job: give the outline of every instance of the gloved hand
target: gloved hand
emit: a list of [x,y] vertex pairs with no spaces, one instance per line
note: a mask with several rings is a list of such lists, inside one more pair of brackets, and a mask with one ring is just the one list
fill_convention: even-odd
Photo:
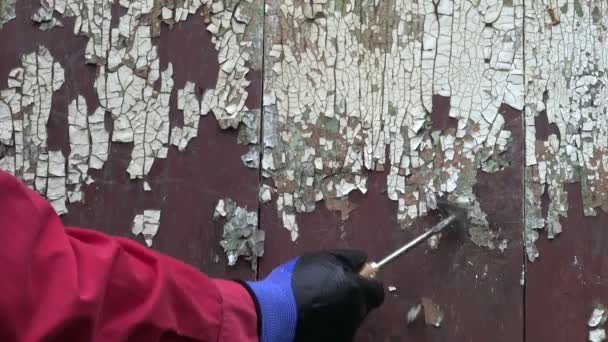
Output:
[[353,250],[336,250],[307,254],[296,258],[276,268],[264,280],[245,283],[257,304],[258,312],[258,319],[261,324],[260,342],[347,342],[352,341],[359,326],[370,311],[381,305],[384,299],[384,289],[381,281],[359,277],[358,272],[366,261],[367,257],[364,252]]

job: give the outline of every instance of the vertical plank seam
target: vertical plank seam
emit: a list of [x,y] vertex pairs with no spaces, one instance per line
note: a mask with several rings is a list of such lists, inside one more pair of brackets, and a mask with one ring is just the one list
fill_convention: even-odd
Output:
[[[522,167],[523,176],[522,179],[523,194],[522,203],[522,243],[522,270],[523,274],[520,276],[523,278],[522,291],[522,341],[526,342],[526,326],[527,322],[526,317],[526,305],[527,271],[526,238],[526,209],[526,187],[527,181],[526,162],[525,158],[526,152],[521,155],[523,160]],[[521,114],[522,118],[521,122],[524,141],[526,136],[526,128],[525,113],[527,104],[525,100],[527,95],[526,70],[526,6],[526,0],[522,0],[522,49],[524,82],[524,105]],[[524,143],[524,152],[527,147],[527,143]]]
[[[260,144],[258,160],[258,184],[256,196],[258,205],[257,210],[258,218],[257,222],[258,226],[257,229],[261,231],[262,211],[262,202],[259,195],[263,179],[262,175],[263,169],[263,157],[265,148],[264,143],[264,119],[265,107],[264,103],[265,81],[265,44],[266,37],[265,36],[266,14],[266,0],[261,0],[262,12],[261,20],[262,22],[261,28],[262,32],[261,61],[261,87],[260,98],[261,96],[260,105],[260,117],[258,137],[258,143]],[[259,265],[260,257],[256,256],[255,280],[259,280]]]

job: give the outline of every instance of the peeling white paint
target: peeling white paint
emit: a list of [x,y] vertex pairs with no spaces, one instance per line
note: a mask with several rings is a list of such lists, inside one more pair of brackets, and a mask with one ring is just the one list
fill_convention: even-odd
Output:
[[153,243],[153,239],[157,233],[160,225],[160,221],[161,211],[154,209],[147,209],[143,211],[143,214],[138,214],[134,217],[133,224],[131,231],[134,235],[142,234],[143,237],[147,246],[151,247]]
[[53,17],[53,9],[49,7],[45,4],[40,4],[42,5],[37,12],[33,14],[31,18],[34,22],[38,24],[39,29],[44,31],[49,30],[55,27],[63,27],[62,22],[56,18]]
[[16,0],[3,0],[1,1],[0,2],[0,29],[5,24],[16,17],[15,8]]
[[[599,2],[586,5],[576,0],[544,1],[444,0],[420,3],[402,0],[380,2],[292,1],[268,1],[266,20],[268,31],[263,38],[257,11],[262,3],[239,2],[235,7],[220,1],[119,1],[128,11],[118,19],[118,28],[111,29],[111,0],[45,0],[33,19],[49,28],[61,23],[59,16],[75,18],[74,33],[86,36],[85,62],[98,65],[96,88],[101,106],[90,115],[77,96],[70,124],[71,153],[67,156],[65,192],[54,178],[52,187],[71,201],[82,200],[82,186],[91,182],[86,169],[101,169],[109,154],[109,135],[104,122],[106,111],[112,116],[113,142],[134,144],[128,170],[131,178],[145,178],[157,158],[165,158],[170,142],[183,150],[197,133],[199,117],[213,111],[222,129],[239,128],[239,142],[251,145],[244,162],[253,167],[262,153],[262,174],[275,180],[279,214],[294,240],[298,237],[297,213],[313,211],[320,200],[346,197],[353,191],[367,192],[366,172],[387,170],[387,196],[398,203],[397,219],[405,226],[434,208],[435,197],[448,193],[452,198],[463,197],[478,205],[472,191],[477,170],[493,172],[501,169],[500,155],[509,148],[511,137],[499,108],[505,104],[525,112],[526,170],[526,222],[525,243],[530,261],[540,255],[534,244],[543,228],[552,239],[562,231],[559,219],[567,214],[568,204],[564,183],[581,182],[585,214],[594,216],[596,208],[608,208],[607,177],[605,104],[606,64],[602,50],[606,40],[606,4]],[[0,166],[20,176],[28,185],[45,194],[51,186],[45,126],[49,116],[52,94],[63,82],[63,70],[42,47],[35,53],[23,56],[21,67],[11,70],[7,89],[0,91],[0,142],[6,150]],[[173,65],[161,73],[157,47],[152,39],[160,34],[160,20],[172,26],[201,9],[221,65],[216,86],[199,94],[191,81],[178,91],[178,103],[184,115],[184,125],[169,132],[169,99],[173,90]],[[246,107],[248,72],[261,65],[260,39],[266,39],[264,79],[264,116],[263,141],[257,141],[261,112]],[[450,96],[449,114],[455,125],[440,132],[431,127],[434,95]],[[481,209],[475,213],[481,230],[472,230],[473,242],[489,248],[506,247],[489,228]],[[536,138],[536,122],[544,114],[555,129],[544,142]],[[548,218],[541,217],[540,198],[546,190],[550,199]],[[7,21],[14,6],[9,0],[0,9],[0,24]],[[87,134],[91,142],[85,150]]]
[[507,239],[503,239],[498,246],[498,249],[502,252],[504,252],[508,247],[508,241]]
[[[102,66],[96,84],[101,106],[106,110],[112,113],[114,127],[112,140],[116,142],[131,142],[135,144],[131,155],[132,159],[127,169],[131,178],[141,178],[148,174],[153,164],[155,158],[166,158],[169,133],[169,109],[168,104],[171,91],[173,85],[171,64],[162,74],[160,92],[153,90],[153,84],[159,77],[155,73],[158,69],[158,59],[156,48],[146,53],[146,56],[154,61],[148,69],[148,77],[144,78],[135,73],[130,67],[123,65],[114,72],[107,72]],[[149,40],[151,36],[140,33],[143,40]]]
[[9,71],[8,89],[0,91],[0,143],[6,151],[0,157],[0,167],[22,179],[28,186],[48,198],[59,215],[67,212],[66,203],[66,166],[65,159],[61,151],[48,151],[47,140],[47,123],[50,116],[52,99],[53,95],[64,83],[64,71],[60,64],[54,60],[47,48],[40,46],[35,51],[22,56],[21,61],[21,66]]
[[603,305],[599,304],[594,307],[594,308],[592,313],[588,321],[587,325],[592,328],[598,327],[600,325],[604,324],[608,318],[608,313]]
[[[99,65],[96,87],[101,107],[112,114],[114,128],[112,138],[113,142],[134,143],[131,162],[127,170],[132,178],[143,178],[148,174],[156,158],[165,158],[169,141],[169,100],[173,85],[172,77],[173,69],[171,63],[162,75],[160,92],[154,90],[154,84],[159,78],[158,47],[153,44],[152,37],[159,35],[160,19],[170,25],[185,20],[203,6],[211,8],[209,31],[213,33],[213,43],[219,54],[220,71],[215,89],[206,90],[200,101],[195,93],[195,83],[188,82],[185,88],[178,91],[178,104],[184,115],[184,126],[173,129],[171,142],[183,150],[191,139],[197,136],[199,117],[213,111],[222,128],[237,128],[250,111],[244,106],[248,93],[246,89],[250,82],[245,77],[249,70],[247,63],[258,63],[250,57],[254,49],[251,39],[261,30],[246,28],[261,5],[250,1],[236,6],[225,7],[222,1],[196,0],[177,3],[169,1],[119,1],[120,5],[128,11],[118,19],[118,28],[110,29],[112,0],[95,1],[91,0],[76,1],[68,0],[41,0],[41,7],[36,21],[48,23],[53,13],[76,18],[74,32],[88,37],[84,61]],[[158,8],[159,17],[149,20]]]
[[250,261],[253,271],[257,270],[257,258],[263,256],[264,252],[264,248],[265,232],[258,229],[258,215],[256,211],[250,211],[245,207],[238,206],[236,202],[228,198],[219,200],[213,214],[213,220],[224,219],[222,240],[219,242],[226,254],[229,266],[234,266],[240,256]]
[[439,233],[437,234],[432,236],[427,240],[430,248],[435,250],[438,249],[439,245],[439,242],[441,237],[441,233]]
[[[278,208],[284,224],[296,237],[295,213],[314,211],[316,202],[325,198],[344,197],[354,190],[366,191],[366,172],[389,169],[387,196],[398,203],[398,219],[405,226],[432,209],[435,197],[446,193],[475,200],[472,192],[477,168],[492,172],[500,169],[494,160],[509,148],[511,133],[504,130],[505,120],[498,108],[504,103],[521,110],[524,103],[523,74],[523,3],[517,0],[493,13],[493,3],[476,4],[468,1],[441,0],[436,3],[398,0],[378,3],[377,7],[364,1],[360,10],[331,1],[316,9],[324,13],[320,16],[313,13],[309,3],[270,1],[266,21],[269,25],[264,88],[264,113],[273,113],[272,124],[278,137],[275,146],[264,146],[263,174],[273,177],[278,191]],[[449,116],[455,120],[456,128],[440,132],[431,130],[432,97],[437,94],[451,97]],[[478,243],[489,248],[495,248],[494,238],[485,221]],[[485,21],[494,17],[491,27]]]
[[153,84],[159,77],[154,75],[154,67],[158,68],[158,60],[156,48],[146,56],[154,56],[154,62],[148,71],[148,78],[143,78],[135,73],[133,69],[125,65],[121,66],[117,71],[106,74],[103,66],[96,83],[97,90],[103,108],[112,113],[114,128],[112,140],[116,142],[133,142],[134,146],[131,156],[131,161],[127,169],[132,178],[143,178],[151,169],[155,158],[166,158],[169,135],[169,99],[173,86],[172,75],[173,71],[171,63],[162,73],[161,80],[161,91],[154,91]]
[[244,165],[250,168],[256,169],[259,167],[260,157],[260,150],[259,146],[255,145],[251,145],[253,146],[250,146],[249,151],[241,156]]
[[[61,151],[49,151],[48,157],[40,157],[44,158],[48,158],[48,171],[46,181],[45,195],[59,216],[68,212],[66,205],[67,194],[66,185],[66,174],[65,170],[66,166],[66,160]],[[37,182],[37,190],[42,190]],[[40,179],[44,181],[43,177],[39,172]]]
[[[187,82],[185,88],[178,91],[178,108],[184,112],[184,127],[175,127],[172,132],[172,144],[176,145],[181,150],[185,149],[189,141],[197,135],[199,115],[206,115],[212,111],[221,129],[237,128],[244,125],[253,128],[253,132],[245,132],[247,144],[257,144],[257,125],[254,129],[251,125],[258,121],[259,112],[251,110],[244,105],[248,95],[247,88],[251,82],[246,79],[251,64],[258,63],[252,55],[256,52],[261,56],[261,51],[253,45],[252,41],[257,32],[261,32],[261,26],[248,27],[253,15],[258,15],[258,8],[262,4],[256,1],[252,4],[241,2],[236,6],[225,7],[223,1],[214,1],[211,5],[209,23],[206,29],[212,34],[212,42],[218,53],[218,60],[220,67],[217,78],[217,82],[214,88],[205,90],[200,100],[195,92],[195,83]],[[168,17],[168,11],[164,9],[163,17]],[[258,158],[250,158],[251,163]],[[189,13],[194,13],[197,7],[193,10]]]
[[414,322],[418,316],[422,308],[422,306],[421,304],[417,304],[409,309],[406,316],[407,323],[408,325]]
[[172,134],[172,144],[178,147],[180,151],[183,151],[191,139],[197,136],[199,122],[199,118],[201,114],[201,104],[199,101],[195,92],[195,84],[191,82],[187,82],[184,89],[177,90],[178,105],[178,109],[182,111],[184,120],[183,127],[174,127]]
[[260,187],[259,194],[259,201],[262,203],[267,203],[271,201],[272,197],[272,195],[275,191],[273,188],[265,184],[264,184]]
[[103,165],[107,161],[109,156],[110,138],[109,133],[105,126],[105,111],[99,106],[88,118],[89,135],[91,140],[91,150],[89,162],[89,167],[93,169],[102,169]]
[[[213,111],[222,128],[239,128],[239,141],[250,145],[260,158],[258,145],[260,110],[246,108],[248,80],[246,76],[251,67],[261,69],[261,30],[260,1],[249,1],[225,7],[223,1],[197,0],[180,2],[143,0],[139,1],[120,0],[117,4],[110,0],[40,0],[41,6],[31,19],[44,31],[62,25],[62,17],[75,17],[74,34],[87,37],[84,62],[98,65],[95,86],[100,106],[90,115],[84,97],[78,95],[69,106],[69,129],[70,151],[66,161],[60,151],[46,152],[46,124],[49,115],[52,92],[57,90],[63,82],[63,69],[54,62],[45,48],[23,57],[22,66],[11,71],[8,82],[9,88],[0,93],[0,143],[4,146],[0,166],[18,175],[29,185],[47,196],[59,213],[68,212],[64,202],[83,201],[83,186],[93,183],[87,169],[102,169],[110,154],[110,134],[106,127],[106,113],[111,116],[109,123],[113,126],[111,138],[114,143],[133,143],[131,160],[126,170],[132,179],[145,178],[158,158],[166,158],[169,143],[175,143],[182,151],[198,131],[199,116]],[[178,107],[184,114],[184,125],[170,132],[169,101],[173,88],[173,65],[169,63],[166,70],[160,73],[158,49],[152,39],[160,34],[160,20],[170,25],[186,20],[190,14],[196,13],[202,6],[202,14],[210,13],[208,30],[213,33],[213,43],[219,54],[220,69],[216,86],[198,96],[195,83],[188,82],[184,89],[178,90]],[[142,234],[149,246],[158,229],[160,210],[147,210],[135,218],[133,232]],[[14,1],[4,1],[0,9],[0,26],[14,17]],[[125,7],[126,13],[118,18],[118,28],[111,28],[113,5]],[[152,191],[149,183],[144,181],[144,191]],[[250,23],[257,20],[256,25],[249,27]]]
[[[543,1],[526,1],[525,40],[526,52],[526,106],[525,110],[526,142],[526,247],[529,259],[533,261],[540,255],[534,244],[540,230],[546,230],[548,238],[553,238],[562,232],[560,217],[566,217],[568,210],[568,195],[564,188],[565,183],[580,182],[585,216],[593,216],[597,207],[608,209],[607,184],[605,154],[608,148],[606,110],[607,59],[603,51],[608,37],[606,32],[608,5],[603,2],[593,2],[587,3],[577,0]],[[550,199],[547,218],[542,216],[540,198],[546,191]],[[536,135],[539,130],[553,130],[556,134],[549,134],[546,140],[537,140]],[[550,126],[536,127],[536,122],[541,116],[545,116]]]
[[606,338],[606,334],[605,329],[594,329],[589,331],[589,335],[588,340],[591,342],[603,342]]
[[[78,98],[71,102],[68,108],[69,140],[70,140],[70,153],[68,157],[68,172],[66,180],[66,184],[75,186],[84,181],[87,175],[89,164],[89,159],[91,150],[89,129],[87,105],[84,97],[78,95]],[[72,194],[70,197],[70,202],[76,201],[82,198],[82,195]],[[77,193],[80,191],[74,190],[69,190]]]
[[40,28],[44,30],[50,29],[56,26],[62,26],[60,19],[53,17],[53,14],[69,17],[75,17],[75,21],[73,30],[74,34],[86,36],[88,39],[85,51],[85,59],[87,63],[103,65],[106,60],[109,47],[110,37],[111,11],[113,0],[40,0],[41,8],[31,17],[34,21],[40,23]]

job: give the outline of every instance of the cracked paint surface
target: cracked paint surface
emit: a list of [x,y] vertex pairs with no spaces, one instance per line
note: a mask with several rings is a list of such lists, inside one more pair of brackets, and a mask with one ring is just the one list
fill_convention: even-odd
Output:
[[[169,139],[169,98],[173,87],[171,63],[160,75],[158,48],[152,45],[153,26],[143,24],[146,12],[144,12],[145,6],[139,2],[131,2],[126,14],[119,19],[119,28],[111,30],[111,40],[107,42],[109,48],[107,64],[100,67],[96,83],[96,87],[101,107],[112,114],[114,128],[112,136],[112,142],[133,143],[134,147],[131,154],[131,161],[127,169],[131,178],[145,178],[152,166],[155,158],[166,158]],[[160,80],[161,84],[160,90],[154,89],[154,84]]]
[[104,111],[99,109],[89,115],[84,97],[79,96],[68,105],[68,116],[70,152],[66,159],[61,151],[49,151],[47,145],[47,125],[51,111],[52,95],[64,84],[64,70],[45,47],[40,47],[34,52],[23,56],[21,66],[10,71],[8,82],[9,88],[0,92],[0,142],[3,152],[0,156],[0,167],[21,178],[30,187],[48,198],[57,213],[61,215],[67,213],[66,201],[70,203],[83,202],[82,186],[93,182],[87,174],[89,168],[101,169],[108,156],[109,136],[104,124]]
[[[398,219],[405,225],[434,208],[435,197],[446,194],[465,198],[479,207],[472,190],[477,170],[494,171],[503,167],[495,158],[508,148],[511,134],[503,129],[504,119],[497,109],[504,102],[521,108],[521,56],[517,15],[518,3],[491,16],[468,2],[440,1],[437,6],[394,1],[381,4],[361,3],[358,11],[352,3],[319,3],[309,8],[289,3],[270,3],[268,19],[273,29],[266,37],[268,64],[265,73],[263,142],[258,141],[260,111],[247,108],[244,104],[248,94],[246,76],[251,66],[260,68],[258,31],[247,27],[256,17],[250,2],[187,2],[181,5],[145,1],[119,2],[128,11],[119,18],[119,27],[110,29],[111,3],[90,1],[42,1],[42,15],[47,21],[49,8],[60,15],[77,17],[74,32],[88,37],[85,62],[99,65],[95,86],[102,110],[112,113],[113,142],[134,143],[132,158],[127,170],[132,178],[145,178],[156,158],[166,158],[168,144],[173,143],[182,151],[196,134],[200,115],[213,111],[222,129],[239,128],[239,141],[252,146],[242,159],[247,166],[256,168],[263,143],[263,174],[274,179],[277,190],[279,212],[293,239],[297,239],[296,213],[313,211],[317,202],[324,199],[330,205],[342,203],[351,190],[366,192],[366,171],[389,169],[387,196],[399,203]],[[191,81],[178,91],[178,107],[184,115],[184,125],[169,132],[168,102],[173,86],[171,64],[160,75],[158,49],[151,41],[159,32],[160,20],[173,24],[196,12],[202,6],[207,6],[203,13],[218,53],[220,66],[216,87],[198,95]],[[434,94],[453,97],[449,115],[456,120],[456,128],[433,130],[431,124],[432,98]],[[485,216],[480,210],[470,234],[476,243],[494,249],[496,236],[489,230]],[[71,186],[87,172],[82,154],[69,156]],[[473,35],[481,43],[475,52],[456,43],[444,43]],[[99,167],[108,156],[96,150],[89,164]],[[280,35],[297,34],[298,40],[281,40]],[[73,200],[79,199],[79,188],[69,190]],[[70,129],[77,136],[83,128],[74,123]],[[84,149],[75,135],[74,147]],[[473,65],[480,68],[470,78]],[[304,20],[312,14],[315,21]],[[327,16],[316,19],[321,11]]]
[[591,342],[601,342],[605,341],[606,337],[606,334],[605,329],[594,329],[589,331],[589,335],[588,340]]
[[589,328],[588,341],[593,342],[603,342],[606,338],[606,333],[604,328],[602,327],[608,318],[608,314],[605,307],[600,303],[596,303],[587,324]]
[[69,203],[83,202],[84,195],[82,189],[83,185],[94,182],[88,174],[88,168],[101,169],[108,157],[109,153],[109,132],[106,130],[104,121],[105,111],[99,107],[90,115],[87,109],[87,104],[83,96],[78,96],[77,99],[73,100],[68,107],[68,119],[69,129],[70,151],[67,162],[67,174],[66,183],[68,187],[68,199]]
[[[568,199],[564,184],[580,182],[584,212],[585,216],[595,216],[597,208],[608,209],[607,184],[608,155],[606,108],[607,61],[605,53],[608,4],[599,1],[585,2],[578,0],[526,2],[526,67],[525,71],[527,88],[526,93],[525,123],[526,139],[526,197],[525,237],[528,259],[534,261],[540,254],[534,243],[539,238],[539,231],[545,230],[549,240],[563,232],[559,219],[568,215]],[[543,217],[540,198],[547,193],[549,200],[547,216]],[[541,130],[549,130],[547,137],[540,137]]]
[[187,82],[184,89],[180,89],[177,93],[178,101],[178,109],[183,112],[184,122],[183,127],[175,127],[172,132],[173,144],[183,151],[186,147],[189,141],[197,135],[198,130],[199,118],[201,114],[201,105],[198,100],[195,91],[195,84],[191,82]]
[[265,184],[262,184],[259,190],[259,202],[262,203],[267,203],[271,201],[272,200],[272,196],[275,191],[273,188]]
[[15,10],[15,6],[16,0],[0,0],[0,28],[9,21],[15,18],[16,17]]
[[154,209],[148,209],[144,210],[142,214],[137,214],[134,219],[131,231],[134,235],[142,235],[147,246],[151,247],[153,243],[153,239],[157,233],[160,225],[160,221],[161,211]]
[[55,27],[63,27],[63,23],[59,20],[53,16],[53,9],[49,7],[47,3],[42,3],[42,5],[31,17],[32,21],[38,24],[38,29],[45,31],[51,29]]
[[[125,14],[119,17],[117,28],[110,28],[112,1],[74,0],[42,0],[40,10],[35,17],[36,22],[48,22],[54,18],[49,12],[57,16],[76,17],[74,33],[88,37],[84,62],[98,65],[98,75],[95,85],[101,107],[112,114],[113,126],[112,142],[135,144],[127,171],[131,178],[145,178],[157,158],[166,158],[169,143],[176,145],[181,150],[185,149],[190,139],[196,137],[200,115],[205,115],[212,111],[223,129],[245,126],[256,121],[256,111],[249,110],[244,104],[248,94],[246,89],[250,82],[245,77],[251,66],[261,69],[260,53],[254,54],[253,38],[260,33],[246,26],[255,19],[260,3],[251,1],[225,1],[197,0],[180,2],[166,1],[119,1],[119,5],[127,10]],[[213,43],[219,54],[220,69],[216,87],[205,92],[201,98],[195,93],[195,83],[187,82],[184,88],[178,90],[178,107],[184,114],[184,126],[175,128],[169,133],[169,100],[173,87],[173,69],[170,63],[165,71],[160,72],[158,50],[152,40],[160,34],[161,21],[171,25],[185,20],[201,8],[207,23],[207,30],[213,34]],[[246,143],[256,144],[258,137],[245,134]],[[159,91],[155,86],[158,81],[161,85]]]
[[608,314],[606,311],[605,307],[601,304],[597,304],[594,308],[590,317],[587,324],[589,327],[594,328],[604,324],[608,318]]
[[[503,250],[509,243],[490,228],[473,190],[478,171],[494,172],[509,166],[502,156],[512,141],[499,108],[504,104],[525,113],[526,153],[525,239],[528,258],[533,261],[539,254],[534,243],[543,229],[551,239],[563,231],[558,219],[567,214],[568,204],[564,183],[581,182],[585,215],[595,215],[597,208],[606,209],[606,178],[605,61],[606,3],[571,0],[524,2],[520,0],[490,1],[443,0],[416,2],[402,0],[372,1],[267,1],[265,20],[267,32],[262,36],[262,2],[257,0],[122,1],[66,0],[40,0],[41,8],[30,17],[43,30],[62,25],[63,17],[75,17],[73,33],[87,38],[83,62],[97,66],[96,93],[100,104],[88,104],[78,95],[69,106],[70,155],[47,150],[45,129],[31,122],[47,122],[53,93],[63,82],[63,71],[44,47],[22,57],[22,66],[11,71],[7,89],[2,90],[0,106],[0,166],[20,176],[30,186],[51,199],[59,213],[67,212],[66,202],[82,201],[82,187],[92,181],[87,175],[88,169],[101,169],[108,158],[110,142],[134,144],[127,171],[132,179],[144,178],[144,191],[151,190],[145,179],[156,159],[166,158],[170,143],[183,150],[197,134],[200,117],[212,111],[222,129],[238,129],[238,142],[250,146],[241,159],[247,167],[262,169],[262,174],[274,182],[272,189],[260,189],[260,201],[265,203],[276,198],[279,215],[294,241],[298,236],[297,213],[312,212],[320,201],[348,217],[347,196],[353,191],[367,192],[367,171],[388,171],[386,195],[398,204],[397,218],[404,227],[434,209],[437,196],[466,200],[472,205],[470,237],[477,245]],[[217,50],[220,67],[215,87],[198,93],[196,84],[190,81],[176,91],[178,107],[184,118],[182,126],[170,128],[169,101],[174,88],[172,64],[160,71],[158,48],[154,43],[163,22],[171,26],[190,17],[199,12]],[[264,108],[248,108],[246,104],[249,70],[261,70],[264,56]],[[449,97],[450,126],[434,128],[433,96]],[[0,1],[0,25],[14,17],[14,1]],[[124,8],[116,27],[112,29],[112,5]],[[543,217],[540,198],[545,192],[550,200],[548,215]],[[104,129],[104,113],[111,113],[112,135]]]
[[[259,160],[258,141],[260,122],[260,110],[245,107],[250,82],[245,78],[250,68],[261,70],[261,1],[233,1],[189,0],[180,2],[143,0],[132,1],[90,0],[40,0],[40,7],[30,18],[42,31],[63,25],[63,18],[75,17],[73,33],[87,38],[83,62],[97,66],[97,77],[94,85],[100,106],[90,114],[83,96],[77,96],[69,106],[68,124],[71,153],[65,158],[60,152],[52,153],[46,151],[46,127],[36,127],[45,131],[30,138],[29,126],[24,129],[15,118],[34,100],[29,98],[34,91],[42,92],[41,99],[36,99],[35,122],[47,123],[50,106],[50,95],[63,83],[63,71],[57,63],[54,74],[52,62],[48,67],[45,58],[49,55],[46,49],[34,56],[24,56],[23,68],[13,70],[8,81],[9,89],[3,91],[0,106],[0,141],[2,145],[0,165],[19,176],[51,200],[59,214],[67,213],[66,200],[71,203],[83,201],[83,186],[93,181],[87,174],[88,169],[101,169],[109,157],[110,143],[133,143],[131,159],[126,171],[131,179],[144,178],[144,191],[152,191],[145,179],[156,159],[166,158],[169,144],[175,144],[180,151],[185,149],[189,141],[197,135],[199,117],[213,111],[222,129],[239,128],[239,143],[251,145],[252,161]],[[184,115],[183,126],[170,129],[169,102],[174,87],[172,63],[161,71],[158,50],[155,40],[160,34],[160,27],[163,22],[171,26],[200,11],[202,16],[201,29],[207,29],[213,36],[212,41],[218,53],[220,68],[216,86],[199,95],[193,82],[187,82],[184,88],[177,90],[178,108]],[[156,212],[146,212],[136,217],[136,227],[140,227],[149,246],[155,233],[153,222],[145,222],[155,219]],[[14,1],[1,1],[0,6],[0,25],[14,17]],[[32,87],[30,78],[36,76],[36,70],[39,74],[55,76],[55,83],[50,83],[45,78],[38,90],[23,87]],[[121,6],[126,12],[117,18],[118,27],[112,27],[112,6]],[[105,130],[105,112],[111,113],[112,134]],[[36,141],[20,141],[20,134]],[[39,66],[27,68],[38,57]],[[24,155],[32,160],[21,166]],[[55,173],[45,171],[56,164]],[[28,97],[29,103],[24,103],[20,97]]]
[[0,168],[4,169],[20,178],[31,188],[48,198],[50,202],[59,214],[67,212],[66,203],[66,161],[61,151],[49,151],[47,143],[47,124],[51,111],[52,95],[64,84],[64,71],[61,65],[55,60],[46,47],[40,46],[33,52],[23,55],[21,59],[21,66],[13,69],[9,72],[8,88],[0,91]]
[[88,125],[88,114],[86,101],[83,96],[78,96],[78,98],[71,103],[68,108],[69,137],[71,150],[68,159],[66,184],[76,187],[70,191],[68,198],[70,203],[81,202],[83,197],[82,191],[80,189],[80,185],[87,177],[91,147]]
[[[436,198],[443,195],[463,199],[479,207],[472,190],[478,170],[492,172],[503,168],[499,156],[509,148],[511,133],[504,129],[505,120],[498,110],[503,103],[519,110],[523,109],[523,4],[520,0],[494,4],[447,0],[418,2],[401,0],[375,1],[321,1],[308,4],[288,0],[268,2],[265,62],[263,175],[272,178],[278,191],[277,206],[284,225],[290,231],[293,241],[299,237],[295,214],[314,211],[317,201],[345,198],[352,191],[367,192],[366,172],[388,170],[387,196],[398,203],[398,220],[405,226],[434,209]],[[456,127],[440,130],[432,128],[433,95],[451,96],[449,113]],[[480,209],[475,215],[475,223],[470,232],[476,244],[494,249],[496,236],[489,228],[485,215]]]
[[55,26],[62,26],[61,21],[57,16],[74,17],[76,18],[73,30],[74,34],[86,36],[88,39],[85,51],[85,59],[87,63],[96,64],[103,63],[107,57],[109,46],[112,0],[40,0],[41,8],[33,15],[32,20],[41,24],[41,29],[49,29]]
[[264,252],[265,231],[258,229],[258,213],[255,211],[250,211],[246,208],[240,206],[231,199],[227,198],[219,200],[213,214],[213,220],[224,220],[222,239],[220,243],[226,254],[229,266],[234,266],[240,256],[250,261],[254,272],[257,268],[257,258],[263,256]]

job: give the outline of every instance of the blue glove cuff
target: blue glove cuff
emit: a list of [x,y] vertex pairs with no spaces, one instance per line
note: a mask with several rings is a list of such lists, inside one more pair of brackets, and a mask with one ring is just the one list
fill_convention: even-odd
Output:
[[246,283],[254,294],[257,300],[261,316],[257,318],[261,321],[261,331],[260,342],[290,342],[294,340],[297,320],[297,310],[296,303],[291,284],[293,271],[298,258],[296,258],[276,268],[264,279],[260,281],[250,281]]

